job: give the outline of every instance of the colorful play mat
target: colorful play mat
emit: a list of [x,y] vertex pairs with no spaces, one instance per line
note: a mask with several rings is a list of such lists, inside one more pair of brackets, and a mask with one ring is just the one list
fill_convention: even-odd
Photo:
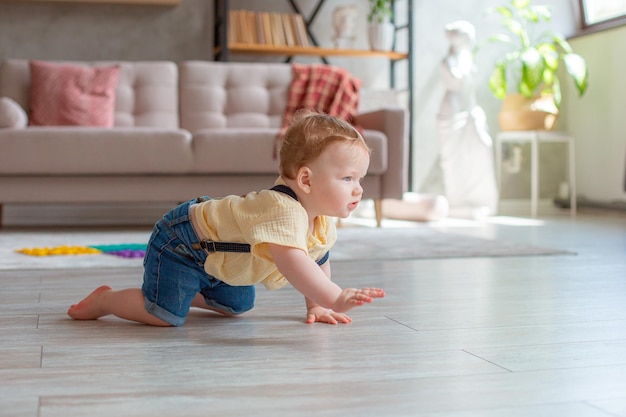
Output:
[[146,250],[146,244],[111,244],[109,245],[93,245],[89,246],[69,245],[65,245],[50,247],[43,247],[23,248],[15,251],[25,255],[39,257],[48,256],[71,255],[86,255],[101,254],[112,255],[124,258],[143,258]]

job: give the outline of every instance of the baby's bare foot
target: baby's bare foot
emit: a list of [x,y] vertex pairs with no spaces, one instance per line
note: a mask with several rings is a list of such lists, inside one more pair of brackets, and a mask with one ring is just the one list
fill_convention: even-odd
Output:
[[68,310],[67,313],[70,317],[76,320],[94,320],[107,314],[107,313],[102,310],[101,305],[101,301],[103,294],[109,291],[113,291],[111,287],[105,285],[98,288],[77,304],[72,305]]

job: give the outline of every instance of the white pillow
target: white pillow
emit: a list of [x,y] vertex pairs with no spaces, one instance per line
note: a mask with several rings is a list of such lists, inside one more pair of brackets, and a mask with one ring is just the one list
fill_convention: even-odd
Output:
[[26,113],[22,107],[15,101],[7,97],[0,97],[0,128],[23,128],[27,126],[28,122],[28,118]]

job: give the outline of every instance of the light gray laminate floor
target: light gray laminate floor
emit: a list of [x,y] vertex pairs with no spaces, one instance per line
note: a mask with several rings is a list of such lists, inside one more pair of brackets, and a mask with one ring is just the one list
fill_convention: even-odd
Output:
[[334,262],[334,278],[341,286],[382,286],[388,297],[352,313],[352,325],[305,325],[302,298],[291,288],[273,292],[259,288],[256,309],[241,318],[224,318],[204,312],[193,312],[184,328],[152,328],[110,318],[85,322],[72,321],[65,314],[67,307],[104,282],[118,288],[140,286],[140,269],[25,271],[0,271],[0,416],[30,417],[75,416],[309,416],[576,417],[626,416],[626,217],[593,212],[571,219],[567,217],[549,218],[543,226],[516,226],[497,224],[460,228],[456,232],[576,251],[578,255],[376,262]]

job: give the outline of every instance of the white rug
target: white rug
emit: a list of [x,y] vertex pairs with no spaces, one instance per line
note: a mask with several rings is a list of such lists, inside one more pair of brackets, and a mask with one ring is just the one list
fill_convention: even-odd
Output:
[[20,249],[39,247],[55,247],[64,245],[81,246],[123,244],[147,243],[150,233],[149,229],[136,231],[104,230],[89,231],[80,229],[74,230],[50,230],[43,232],[34,230],[30,231],[0,231],[0,270],[25,269],[64,269],[110,267],[142,267],[142,258],[124,258],[112,255],[101,254],[89,255],[30,256],[15,252]]
[[[331,260],[336,261],[356,261],[477,257],[526,256],[566,254],[572,254],[565,251],[524,245],[498,240],[484,239],[439,231],[425,226],[408,228],[386,228],[352,227],[340,228],[338,232],[338,241],[331,251]],[[17,253],[17,249],[39,247],[52,247],[64,245],[92,246],[97,245],[130,244],[146,244],[150,234],[149,229],[133,230],[84,230],[13,231],[0,230],[0,270],[31,269],[59,269],[121,267],[142,267],[142,258],[129,259],[107,254],[85,255],[65,255],[36,257]]]

